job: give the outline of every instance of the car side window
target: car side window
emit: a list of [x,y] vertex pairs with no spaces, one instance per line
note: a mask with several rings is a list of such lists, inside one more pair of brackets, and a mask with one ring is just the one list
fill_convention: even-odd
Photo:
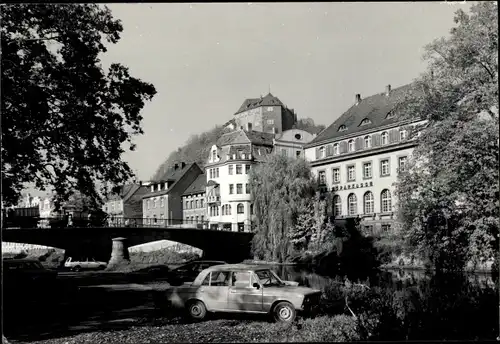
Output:
[[211,286],[229,286],[229,272],[225,271],[212,271],[211,274]]
[[201,284],[203,286],[208,286],[210,285],[210,281],[211,273],[208,273],[207,275]]
[[236,287],[237,288],[246,288],[250,287],[250,282],[251,278],[250,272],[245,272],[235,271],[237,272],[233,272],[232,286]]

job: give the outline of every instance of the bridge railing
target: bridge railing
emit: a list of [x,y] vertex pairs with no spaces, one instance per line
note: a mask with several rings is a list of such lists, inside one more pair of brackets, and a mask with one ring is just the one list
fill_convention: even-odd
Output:
[[[37,218],[30,222],[27,226],[25,221],[11,221],[11,225],[6,228],[55,228],[88,227],[92,228],[105,227],[132,227],[181,228],[189,228],[231,231],[234,229],[232,223],[226,223],[202,220],[172,219],[144,218],[136,218],[110,217],[100,219],[89,217],[84,217],[58,216],[54,217]],[[237,229],[238,232],[249,232],[253,230],[253,223],[245,223],[244,226],[239,226]]]

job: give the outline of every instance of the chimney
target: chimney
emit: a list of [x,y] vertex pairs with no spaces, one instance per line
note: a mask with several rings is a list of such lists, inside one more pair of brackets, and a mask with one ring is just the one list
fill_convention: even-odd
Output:
[[252,131],[252,123],[247,123],[247,131]]
[[174,165],[174,170],[177,170],[179,166],[177,163],[175,164]]
[[389,95],[391,91],[391,86],[390,84],[386,86],[386,93],[385,91],[386,95],[386,96],[390,96]]
[[356,94],[355,97],[355,104],[358,105],[361,101],[361,96],[360,94]]
[[183,169],[186,165],[186,163],[185,162],[181,162],[181,169]]

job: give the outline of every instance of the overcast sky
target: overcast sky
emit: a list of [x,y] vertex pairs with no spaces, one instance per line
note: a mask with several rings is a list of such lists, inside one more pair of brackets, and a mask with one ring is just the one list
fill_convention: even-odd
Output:
[[317,123],[329,125],[352,105],[356,92],[365,97],[384,90],[388,83],[394,88],[409,83],[423,71],[425,66],[421,58],[424,45],[439,37],[446,36],[453,25],[454,12],[459,8],[470,9],[470,3],[423,2],[415,3],[338,3],[237,3],[175,4],[171,3],[145,4],[134,3],[109,5],[115,18],[121,19],[124,27],[122,38],[116,45],[111,46],[101,60],[106,68],[111,62],[119,62],[129,67],[133,75],[154,84],[158,93],[142,111],[145,134],[136,138],[137,151],[125,154],[125,158],[143,181],[149,179],[171,151],[184,144],[191,134],[200,133],[229,120],[245,99],[267,94],[270,85],[272,93],[288,106],[296,110],[299,118],[310,117]]

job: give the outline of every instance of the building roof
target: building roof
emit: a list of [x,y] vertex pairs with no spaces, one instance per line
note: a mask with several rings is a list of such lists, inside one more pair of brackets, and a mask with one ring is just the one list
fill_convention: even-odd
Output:
[[192,167],[197,168],[201,171],[200,167],[195,163],[185,164],[183,168],[180,164],[177,169],[172,168],[167,171],[161,179],[155,182],[157,183],[165,181],[173,181],[173,183],[169,186],[167,190],[161,190],[147,193],[143,195],[143,199],[147,198],[154,197],[166,194],[172,190],[176,185],[179,180],[183,177],[185,173],[191,169]]
[[216,144],[219,148],[227,145],[236,144],[246,144],[251,143],[255,145],[265,145],[272,146],[273,144],[274,134],[255,131],[247,131],[243,129],[239,129],[222,135],[218,140]]
[[245,100],[239,109],[235,114],[241,113],[241,112],[256,108],[263,106],[284,106],[284,105],[278,98],[274,96],[270,93],[268,93],[265,97],[257,98],[250,98]]
[[202,173],[203,174],[200,174],[186,190],[183,194],[183,196],[188,195],[203,193],[206,191],[206,175]]
[[[399,122],[397,116],[391,117],[387,116],[403,98],[407,93],[412,91],[412,84],[408,84],[397,88],[390,91],[388,96],[385,92],[376,94],[361,100],[358,104],[353,105],[332,124],[316,136],[306,147],[310,147],[322,142],[332,140],[355,133]],[[339,128],[344,125],[346,130],[339,131]],[[366,119],[367,124],[360,125]]]

